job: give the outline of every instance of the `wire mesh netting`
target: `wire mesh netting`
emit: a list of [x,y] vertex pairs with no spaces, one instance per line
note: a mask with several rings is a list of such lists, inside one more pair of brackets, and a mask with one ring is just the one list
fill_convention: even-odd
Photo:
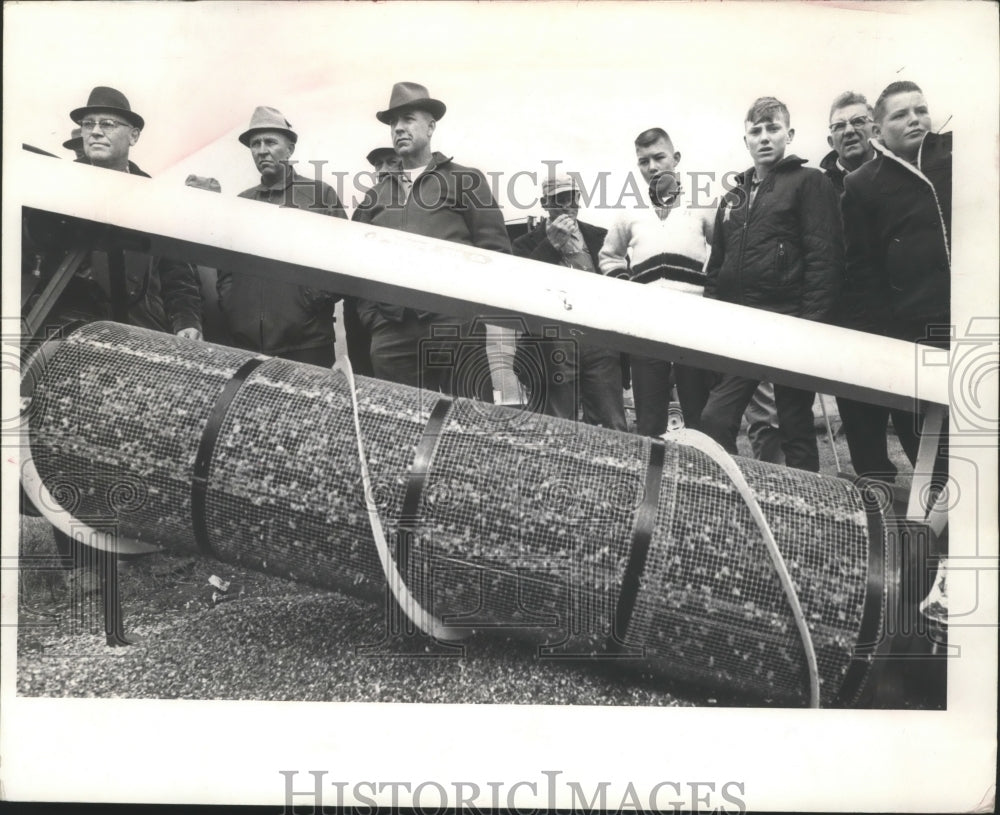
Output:
[[[418,602],[449,625],[478,630],[499,628],[539,642],[543,656],[621,658],[679,679],[708,683],[770,700],[801,704],[807,697],[807,668],[794,619],[759,531],[729,477],[702,452],[668,441],[649,553],[626,629],[615,631],[615,615],[643,503],[651,443],[649,439],[458,398],[447,407],[408,535],[408,557],[400,569]],[[33,459],[56,501],[83,521],[113,518],[121,535],[176,549],[196,549],[191,494],[197,453],[214,407],[233,374],[255,354],[109,323],[97,323],[79,330],[50,351],[37,372],[29,415]],[[341,372],[270,358],[250,373],[225,411],[208,468],[204,522],[211,551],[224,561],[382,599],[385,582],[366,512],[349,385]],[[884,586],[868,586],[870,549],[883,556],[881,524],[871,528],[859,491],[845,481],[740,459],[739,465],[764,511],[796,585],[816,649],[824,704],[837,701],[861,641],[862,618],[884,602]],[[415,455],[440,394],[358,377],[359,417],[375,502],[393,552]]]

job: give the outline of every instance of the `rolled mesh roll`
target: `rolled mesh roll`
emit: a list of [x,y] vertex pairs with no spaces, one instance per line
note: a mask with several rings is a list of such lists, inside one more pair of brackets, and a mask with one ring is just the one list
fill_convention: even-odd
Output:
[[[440,429],[429,437],[427,423],[442,395],[360,376],[356,382],[361,430],[376,503],[392,550],[398,555],[397,531],[409,530],[404,578],[421,605],[453,627],[503,630],[538,642],[544,656],[623,660],[672,678],[706,684],[771,702],[802,705],[808,698],[807,666],[793,616],[759,531],[742,497],[722,469],[701,451],[668,441],[662,447],[662,472],[650,481],[651,439],[460,398],[437,408]],[[29,416],[32,459],[53,497],[83,523],[113,525],[120,535],[178,551],[203,549],[225,562],[381,599],[386,581],[368,524],[348,380],[342,373],[112,323],[95,323],[80,329],[46,353],[36,370]],[[862,690],[885,601],[885,535],[882,514],[849,482],[738,458],[789,567],[816,649],[823,705],[849,704]],[[403,517],[404,502],[413,502],[415,455],[431,453],[412,516]],[[646,558],[634,557],[645,514],[651,521]],[[639,586],[621,617],[629,578]]]

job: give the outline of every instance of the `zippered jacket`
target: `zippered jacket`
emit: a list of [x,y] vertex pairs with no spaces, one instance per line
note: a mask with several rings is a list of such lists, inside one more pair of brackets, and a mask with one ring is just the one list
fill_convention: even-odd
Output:
[[950,324],[950,255],[952,134],[928,134],[924,137],[915,166],[903,160],[876,141],[876,157],[845,177],[845,191],[841,202],[845,227],[847,274],[846,299],[853,307],[842,309],[838,320],[842,325],[911,341],[921,340],[930,324]]
[[[433,152],[431,161],[421,175],[414,179],[408,195],[404,194],[399,174],[393,172],[377,182],[355,212],[353,220],[411,233],[509,254],[511,246],[502,215],[491,192],[486,178],[481,171],[458,164],[439,152]],[[406,306],[359,299],[358,312],[363,323],[370,330],[385,322],[402,322]],[[436,316],[431,312],[414,310],[418,317],[428,319]],[[441,263],[447,263],[447,253],[441,253]]]
[[706,271],[705,297],[817,321],[829,321],[837,301],[843,277],[843,234],[836,190],[820,170],[803,167],[804,159],[789,155],[782,159],[760,183],[752,205],[750,201],[753,168],[736,177],[737,186],[726,193],[717,213],[711,252]]

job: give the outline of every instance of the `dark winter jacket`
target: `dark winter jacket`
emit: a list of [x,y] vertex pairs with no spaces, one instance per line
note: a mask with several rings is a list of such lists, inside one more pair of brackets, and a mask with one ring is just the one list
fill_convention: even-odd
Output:
[[[340,295],[278,280],[220,270],[217,281],[220,307],[225,316],[234,345],[272,355],[334,345],[334,306]],[[293,172],[286,180],[284,187],[274,188],[262,184],[241,192],[239,197],[285,206],[289,206],[333,217],[347,218],[333,187]],[[315,199],[320,190],[320,201]]]
[[952,135],[926,133],[915,166],[901,159],[877,142],[875,158],[846,177],[842,208],[845,227],[848,295],[864,307],[839,316],[841,324],[910,341],[922,339],[929,325],[950,323],[950,255]]
[[[125,250],[124,255],[127,320],[129,324],[174,333],[186,328],[201,328],[201,295],[197,272],[190,264],[133,251]],[[85,266],[67,290],[64,299],[90,302],[70,303],[94,319],[120,319],[122,315],[113,313],[111,292],[113,288],[108,254],[103,251],[93,251],[89,266]],[[130,174],[146,178],[151,177],[130,160],[127,167]],[[75,162],[89,164],[87,158]]]
[[824,173],[833,183],[839,194],[843,194],[844,184],[844,179],[847,173],[838,163],[838,155],[835,150],[831,150],[820,162],[819,167]]
[[[392,173],[381,179],[367,194],[353,217],[357,221],[499,252],[510,253],[511,249],[503,218],[482,172],[456,163],[439,152],[434,152],[430,163],[422,174],[413,181],[408,197],[404,197],[398,173]],[[358,309],[361,320],[370,330],[387,321],[402,322],[406,310],[404,306],[359,299]],[[435,317],[431,312],[417,311],[417,315],[423,318]]]
[[753,207],[748,207],[753,171],[749,170],[737,177],[737,187],[726,194],[717,213],[705,290],[706,297],[812,320],[829,320],[838,297],[843,275],[843,237],[836,191],[820,170],[802,167],[806,161],[795,156],[785,156],[760,183]]

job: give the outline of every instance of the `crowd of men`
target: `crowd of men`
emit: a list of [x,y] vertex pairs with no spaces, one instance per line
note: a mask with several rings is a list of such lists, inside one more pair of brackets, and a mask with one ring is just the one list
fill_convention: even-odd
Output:
[[[912,82],[894,82],[884,89],[872,107],[861,93],[845,92],[832,101],[828,120],[830,152],[816,170],[788,150],[795,133],[787,106],[771,96],[755,100],[744,117],[743,134],[751,162],[714,212],[692,205],[676,171],[682,156],[665,130],[656,126],[639,134],[634,143],[637,165],[649,187],[650,205],[625,212],[609,231],[578,220],[582,192],[570,176],[552,175],[541,184],[541,203],[548,217],[513,243],[484,174],[432,149],[432,139],[447,107],[416,82],[398,82],[376,119],[388,127],[391,144],[368,153],[376,181],[352,215],[353,220],[541,261],[588,273],[616,276],[649,285],[914,342],[947,343],[950,309],[951,134],[934,134],[922,90]],[[348,354],[357,372],[432,390],[490,401],[525,402],[547,414],[627,431],[623,392],[631,379],[638,433],[657,437],[666,431],[671,392],[675,386],[686,426],[703,431],[733,453],[744,417],[756,457],[807,470],[819,470],[812,392],[651,358],[625,356],[560,334],[544,351],[525,334],[510,365],[521,381],[513,387],[462,375],[462,370],[497,370],[505,365],[494,353],[508,336],[472,322],[395,303],[353,298],[230,269],[217,270],[217,301],[233,346],[327,367],[334,363],[334,306],[342,299]],[[77,320],[114,319],[199,339],[203,327],[198,272],[188,264],[126,250],[124,268],[96,249],[78,271],[60,304],[62,317]],[[333,187],[300,176],[290,163],[299,135],[279,109],[257,107],[238,141],[248,149],[261,182],[238,196],[338,218],[348,217]],[[65,145],[82,164],[145,176],[129,157],[146,124],[120,91],[100,86],[70,116],[77,128]],[[891,482],[895,476],[886,441],[890,416],[907,458],[914,463],[919,442],[919,416],[837,397],[855,472]],[[218,191],[218,183],[192,177],[189,183]]]

